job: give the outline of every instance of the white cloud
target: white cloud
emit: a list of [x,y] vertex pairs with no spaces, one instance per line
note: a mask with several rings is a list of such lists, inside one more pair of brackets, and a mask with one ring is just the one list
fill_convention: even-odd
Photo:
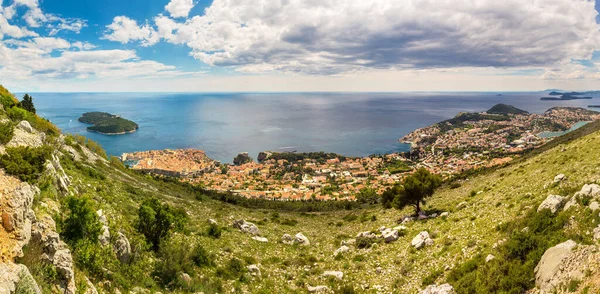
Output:
[[90,50],[96,48],[96,46],[88,42],[85,42],[77,41],[73,43],[72,42],[71,46],[80,50]]
[[188,17],[188,15],[190,11],[195,5],[192,0],[172,0],[165,6],[165,10],[169,12],[172,17]]
[[[234,66],[242,71],[267,71],[274,70],[315,74],[335,74],[374,69],[446,68],[465,67],[542,67],[569,62],[574,59],[589,59],[600,42],[600,29],[595,20],[597,13],[593,1],[583,0],[507,0],[503,1],[481,0],[446,0],[432,1],[410,0],[329,0],[313,1],[291,0],[215,0],[202,16],[195,16],[180,22],[160,15],[154,19],[154,28],[146,24],[137,29],[144,31],[143,37],[134,37],[126,34],[118,40],[123,43],[138,41],[147,46],[158,42],[156,35],[165,41],[188,46],[193,57],[209,65],[222,66]],[[122,27],[114,23],[108,27],[110,36],[121,33]],[[131,27],[125,31],[136,31]]]
[[124,16],[118,16],[113,19],[113,23],[107,26],[110,33],[105,34],[103,38],[108,40],[115,41],[122,43],[126,43],[134,41],[140,41],[142,46],[149,46],[153,45],[159,41],[158,35],[150,25],[146,24],[142,26],[138,26],[136,21]]
[[4,36],[7,36],[15,38],[21,38],[28,37],[37,36],[38,34],[25,28],[20,27],[15,25],[11,25],[8,21],[3,15],[4,14],[0,14],[0,40],[2,40]]

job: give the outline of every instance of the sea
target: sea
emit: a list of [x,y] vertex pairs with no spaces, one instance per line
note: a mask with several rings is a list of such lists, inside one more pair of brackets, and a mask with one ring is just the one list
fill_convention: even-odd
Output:
[[[542,113],[553,106],[569,106],[586,107],[591,104],[599,104],[600,96],[594,96],[593,100],[542,101],[538,99],[548,94],[543,92],[527,93],[477,93],[473,92],[459,93],[417,93],[31,93],[39,115],[51,121],[66,133],[83,135],[101,143],[109,155],[119,156],[123,153],[148,150],[190,148],[202,149],[213,159],[230,163],[239,152],[249,152],[254,159],[260,151],[297,152],[324,151],[350,156],[363,156],[408,151],[410,146],[397,140],[412,131],[455,116],[458,112],[477,112],[486,110],[498,103],[509,104],[533,113]],[[101,111],[119,115],[138,123],[140,130],[131,134],[111,136],[86,131],[87,125],[76,121],[82,114],[91,111]]]

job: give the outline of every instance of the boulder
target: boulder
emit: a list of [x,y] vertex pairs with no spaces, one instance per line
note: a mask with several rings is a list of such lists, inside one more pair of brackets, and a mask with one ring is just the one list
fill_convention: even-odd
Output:
[[390,230],[388,229],[382,233],[382,236],[386,243],[389,243],[398,240],[399,236],[399,234],[397,230]]
[[556,213],[563,205],[565,201],[566,198],[558,195],[549,195],[540,205],[537,210],[539,212],[545,209],[549,209],[552,213]]
[[589,206],[590,210],[595,211],[600,209],[600,204],[596,201],[592,201],[594,202],[591,202]]
[[117,257],[121,263],[128,263],[131,257],[131,248],[130,243],[125,235],[120,232],[119,231],[117,238],[114,245],[114,249],[117,256]]
[[292,245],[294,243],[294,239],[291,235],[287,234],[284,234],[281,239],[282,243],[288,245]]
[[456,209],[460,210],[461,209],[469,205],[468,204],[467,202],[463,202],[459,203],[456,207]]
[[238,229],[243,232],[246,233],[254,235],[258,235],[260,231],[256,225],[250,222],[246,222],[245,220],[238,220],[234,221],[233,226],[233,227]]
[[362,232],[358,234],[357,234],[356,238],[364,238],[373,239],[377,238],[377,235],[369,231],[364,231],[366,232]]
[[310,244],[308,238],[301,233],[297,233],[295,236],[294,241],[294,243],[303,246],[309,246]]
[[270,158],[272,154],[271,152],[263,151],[264,152],[259,152],[257,158],[258,161],[261,162],[265,161],[266,160]]
[[563,274],[564,266],[565,261],[571,256],[574,249],[577,245],[575,241],[569,240],[559,244],[546,250],[535,269],[535,284],[543,293],[552,292],[554,288],[564,282],[562,278]]
[[449,212],[442,212],[440,215],[440,217],[448,217],[449,216]]
[[565,180],[566,180],[566,176],[563,174],[559,174],[556,176],[555,177],[553,182],[555,183],[559,183]]
[[309,293],[321,293],[328,292],[330,287],[321,285],[319,286],[309,286],[311,285],[307,286],[307,289]]
[[190,285],[192,281],[192,278],[189,276],[190,275],[184,272],[181,272],[179,276],[180,280],[184,282],[185,284]]
[[336,250],[335,249],[334,256],[336,256],[342,253],[348,252],[351,249],[348,247],[349,246],[343,245],[341,247]]
[[495,259],[495,256],[491,254],[489,254],[485,259],[486,263],[491,261]]
[[33,223],[37,220],[32,208],[33,202],[35,195],[39,193],[39,189],[27,183],[22,183],[18,181],[3,183],[3,179],[0,177],[0,200],[2,200],[0,207],[2,210],[1,219],[2,225],[6,231],[12,233],[11,242],[2,243],[6,240],[0,241],[0,249],[11,256],[22,256],[22,247],[29,243],[31,236],[31,230]]
[[575,193],[575,196],[582,197],[584,197],[595,198],[600,196],[600,186],[596,184],[585,184],[579,192]]
[[451,285],[446,283],[447,284],[437,285],[431,285],[427,286],[424,290],[419,291],[419,294],[454,294],[455,292],[452,286]]
[[215,220],[211,219],[208,219],[208,223],[211,225],[217,225],[218,224]]
[[342,280],[344,275],[343,272],[339,271],[325,271],[323,274],[324,277],[330,277],[330,276],[334,277],[339,280]]
[[427,231],[422,231],[416,236],[412,239],[411,244],[414,248],[419,249],[423,248],[427,245],[432,245],[433,241],[430,237]]
[[258,266],[253,264],[248,266],[247,267],[248,271],[252,276],[256,276],[260,277],[261,276],[261,272]]
[[253,240],[255,240],[259,242],[267,243],[268,241],[268,239],[264,237],[256,236],[252,237]]
[[28,121],[22,121],[17,125],[17,129],[18,128],[29,133],[34,133],[35,131]]

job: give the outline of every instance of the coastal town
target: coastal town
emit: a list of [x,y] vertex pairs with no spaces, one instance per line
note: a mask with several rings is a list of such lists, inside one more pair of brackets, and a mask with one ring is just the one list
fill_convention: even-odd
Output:
[[556,136],[583,125],[587,122],[600,119],[600,113],[580,108],[553,108],[542,114],[531,114],[508,105],[500,104],[483,113],[459,113],[455,118],[413,131],[398,141],[412,145],[412,151],[408,153],[397,153],[356,158],[321,152],[305,153],[289,153],[261,152],[255,161],[246,153],[240,153],[234,160],[234,164],[225,164],[210,159],[203,151],[192,149],[147,151],[122,154],[122,160],[134,169],[149,173],[175,177],[210,190],[233,193],[244,197],[285,201],[296,200],[356,200],[361,193],[381,193],[417,168],[424,167],[432,172],[448,177],[467,170],[504,164],[511,161],[525,151],[541,146]]

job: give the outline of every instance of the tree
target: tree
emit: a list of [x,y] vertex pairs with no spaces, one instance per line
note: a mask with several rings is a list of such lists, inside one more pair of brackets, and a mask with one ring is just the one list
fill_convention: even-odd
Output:
[[33,103],[33,100],[31,96],[27,94],[25,94],[22,101],[19,103],[19,107],[28,111],[34,114],[37,112]]
[[365,187],[365,188],[360,189],[359,193],[357,195],[357,200],[359,203],[368,204],[377,204],[379,201],[379,197],[374,189]]
[[155,198],[144,200],[138,211],[138,218],[136,226],[137,230],[146,237],[147,241],[152,244],[153,250],[158,251],[161,240],[169,235],[173,230],[180,231],[182,230],[187,220],[187,216],[184,210],[180,209],[176,209],[166,204],[161,204],[159,200]]
[[388,193],[387,198],[394,194],[394,199],[392,204],[396,209],[401,209],[409,205],[415,206],[417,215],[420,211],[420,207],[421,203],[425,203],[425,199],[431,196],[441,184],[441,179],[438,175],[432,174],[424,168],[419,168],[414,174],[410,175],[404,179],[402,186],[396,186],[389,190],[384,194]]
[[99,218],[94,209],[92,201],[87,197],[77,197],[71,196],[66,199],[67,206],[69,210],[69,214],[64,223],[63,235],[67,241],[69,241],[72,245],[81,240],[86,240],[94,244],[98,241],[98,237],[101,232],[102,226],[99,220]]

